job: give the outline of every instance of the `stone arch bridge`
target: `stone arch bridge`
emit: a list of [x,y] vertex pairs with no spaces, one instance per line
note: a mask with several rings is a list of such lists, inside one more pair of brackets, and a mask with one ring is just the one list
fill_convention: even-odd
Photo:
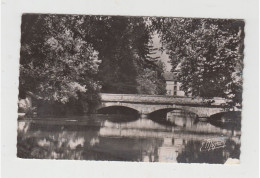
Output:
[[209,100],[204,99],[200,98],[182,97],[167,96],[159,95],[149,95],[127,94],[113,94],[101,93],[101,103],[97,110],[104,108],[114,106],[120,106],[130,108],[136,110],[139,114],[144,115],[148,115],[155,112],[160,111],[164,111],[168,112],[172,110],[184,110],[195,114],[199,117],[208,117],[212,115],[217,113],[224,112],[224,108],[220,103],[225,100],[219,101],[215,101],[215,103],[209,104]]

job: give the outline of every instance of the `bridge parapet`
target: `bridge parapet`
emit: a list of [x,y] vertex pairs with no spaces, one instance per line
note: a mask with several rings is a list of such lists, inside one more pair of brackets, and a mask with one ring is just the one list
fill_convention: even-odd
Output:
[[116,94],[102,93],[100,94],[102,102],[103,101],[110,102],[124,102],[137,103],[141,103],[166,104],[170,104],[189,105],[193,105],[208,106],[210,100],[208,99],[199,98],[183,97],[170,96],[160,95],[149,95],[129,94]]

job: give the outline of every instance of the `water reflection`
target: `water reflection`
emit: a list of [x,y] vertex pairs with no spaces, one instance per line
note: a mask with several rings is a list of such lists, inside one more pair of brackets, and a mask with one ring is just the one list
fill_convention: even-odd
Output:
[[[229,158],[235,158],[239,159],[240,151],[240,130],[235,130],[223,129],[206,122],[197,122],[193,116],[187,116],[181,120],[181,116],[171,116],[171,120],[167,120],[156,122],[160,119],[136,119],[126,122],[124,116],[102,115],[80,117],[78,118],[65,118],[61,119],[53,118],[48,118],[32,120],[20,120],[18,123],[18,131],[17,156],[23,158],[60,159],[104,160],[136,161],[159,162],[207,163],[223,163]],[[225,147],[203,152],[200,150],[202,143],[206,139],[221,139],[225,141]],[[72,122],[72,120],[77,120],[77,122]],[[124,119],[124,123],[119,121]]]
[[177,160],[178,162],[183,163],[221,163],[221,164],[225,163],[228,158],[235,158],[239,159],[240,151],[240,144],[239,144],[234,141],[230,139],[227,139],[225,145],[227,145],[223,148],[220,148],[213,151],[203,151],[203,152],[199,150],[201,146],[201,142],[195,141],[188,141],[186,145],[185,144],[185,149],[178,155]]

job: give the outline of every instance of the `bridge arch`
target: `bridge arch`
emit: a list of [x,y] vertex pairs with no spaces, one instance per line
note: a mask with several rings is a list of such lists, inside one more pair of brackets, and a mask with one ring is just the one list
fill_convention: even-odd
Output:
[[222,112],[214,114],[209,117],[209,122],[213,125],[224,128],[234,130],[240,130],[241,128],[241,111],[224,111],[226,112]]
[[223,108],[217,107],[208,107],[197,105],[184,105],[165,103],[142,103],[133,101],[129,102],[125,101],[103,101],[101,105],[100,105],[98,109],[109,107],[111,106],[124,107],[130,108],[135,110],[141,115],[149,115],[156,112],[166,112],[166,113],[172,110],[183,110],[187,112],[196,114],[199,118],[207,118],[214,114],[218,113],[223,112]]
[[166,108],[159,109],[154,111],[148,114],[151,116],[158,116],[156,115],[165,117],[167,116],[167,112],[168,113],[175,110],[184,111],[184,112],[196,115],[197,118],[198,116],[198,114],[196,112],[187,110],[188,109],[182,109],[174,107],[168,108],[170,107],[166,107]]
[[101,107],[97,109],[97,113],[104,114],[121,114],[123,113],[126,114],[124,113],[129,114],[137,114],[140,112],[137,109],[132,107],[119,105],[111,105],[113,106],[109,106]]
[[159,117],[157,116],[161,117],[165,117],[166,118],[168,112],[170,112],[174,110],[175,110],[175,108],[171,108],[165,107],[167,108],[161,108],[157,110],[153,111],[147,115],[154,117]]

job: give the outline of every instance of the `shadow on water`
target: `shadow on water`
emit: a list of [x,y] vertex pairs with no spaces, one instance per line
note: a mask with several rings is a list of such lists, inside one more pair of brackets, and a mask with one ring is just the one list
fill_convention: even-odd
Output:
[[241,130],[241,112],[239,111],[232,111],[230,112],[225,112],[212,115],[212,116],[208,119],[211,124],[216,126],[219,127],[226,129],[233,130]]
[[153,116],[149,116],[148,119],[150,119],[156,123],[166,126],[174,126],[172,127],[177,126],[175,123],[171,122],[165,118],[162,118]]
[[139,117],[137,116],[139,115],[132,115],[116,114],[113,115],[111,114],[107,115],[103,115],[106,117],[106,121],[107,120],[114,123],[125,123],[135,121],[137,121]]

